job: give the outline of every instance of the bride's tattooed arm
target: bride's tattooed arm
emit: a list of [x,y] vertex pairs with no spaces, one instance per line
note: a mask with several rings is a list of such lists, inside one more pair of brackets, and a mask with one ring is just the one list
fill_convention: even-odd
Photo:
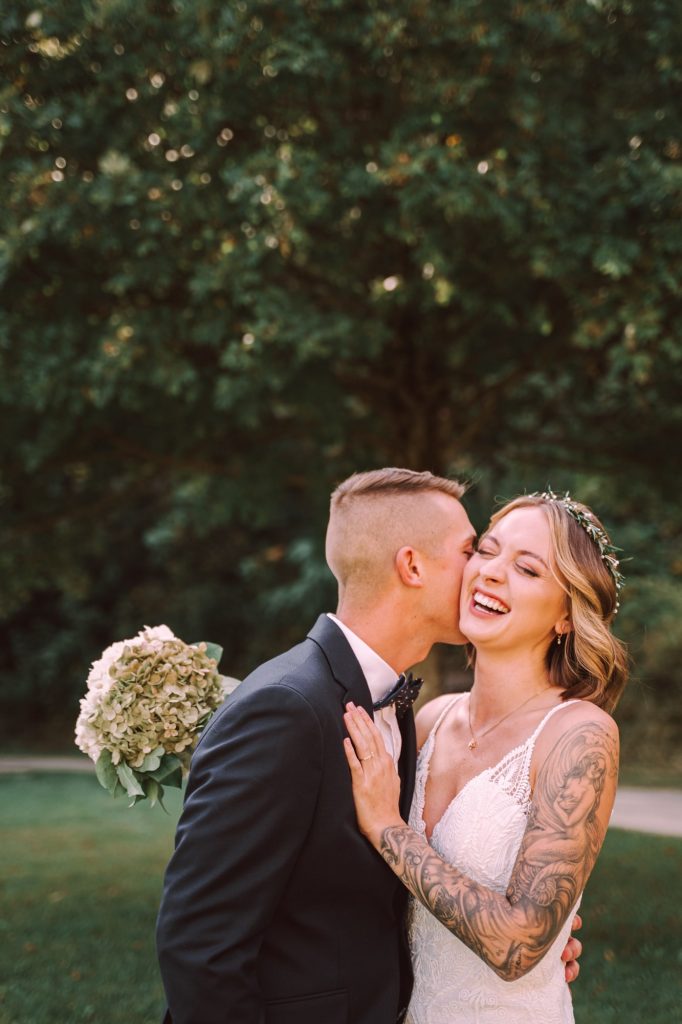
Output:
[[583,723],[575,725],[564,734],[546,760],[538,777],[528,823],[506,893],[499,893],[477,883],[447,863],[422,839],[405,824],[387,827],[371,839],[387,863],[417,899],[502,978],[511,981],[525,974],[541,960],[565,923],[590,874],[603,841],[615,792],[618,756],[617,729],[610,724]]

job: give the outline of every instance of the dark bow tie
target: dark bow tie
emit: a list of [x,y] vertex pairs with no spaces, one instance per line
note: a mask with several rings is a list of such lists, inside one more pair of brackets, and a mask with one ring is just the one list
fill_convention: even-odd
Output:
[[378,711],[394,705],[398,719],[402,718],[411,707],[417,698],[423,682],[421,678],[414,679],[411,672],[406,674],[401,674],[395,685],[385,697],[373,704],[373,710]]

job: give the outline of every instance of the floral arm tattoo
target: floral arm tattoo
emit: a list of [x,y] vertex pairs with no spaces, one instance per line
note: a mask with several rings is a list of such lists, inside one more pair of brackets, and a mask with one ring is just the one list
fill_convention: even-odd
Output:
[[[604,837],[617,776],[618,736],[599,724],[578,724],[567,731],[547,758],[538,779],[525,832],[506,892],[498,893],[478,883],[444,861],[426,842],[407,826],[391,826],[383,830],[378,849],[383,858],[417,899],[504,980],[514,980],[524,975],[541,960],[564,925],[592,869]],[[605,792],[605,806],[598,812]]]

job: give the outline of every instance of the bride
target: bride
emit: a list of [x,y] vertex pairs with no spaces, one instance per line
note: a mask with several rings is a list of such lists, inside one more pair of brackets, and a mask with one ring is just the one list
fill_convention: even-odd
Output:
[[363,709],[348,705],[346,747],[360,829],[414,897],[410,931],[415,983],[406,1024],[525,1024],[529,1021],[562,1024],[573,1021],[571,999],[560,959],[581,894],[603,842],[615,796],[618,766],[618,731],[610,715],[628,678],[625,650],[610,630],[623,580],[613,548],[601,523],[585,505],[549,492],[517,498],[496,513],[464,572],[460,626],[475,648],[475,676],[471,694],[445,695],[425,705],[417,716],[419,756],[415,794],[408,825],[398,812],[399,781],[376,727]]

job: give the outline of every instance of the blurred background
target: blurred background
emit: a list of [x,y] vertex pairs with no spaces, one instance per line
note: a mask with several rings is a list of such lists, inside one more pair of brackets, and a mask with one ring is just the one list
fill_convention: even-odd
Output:
[[[334,607],[335,587],[322,558],[328,496],[335,484],[355,470],[400,465],[468,479],[467,510],[479,529],[499,498],[552,485],[593,505],[623,552],[627,583],[616,628],[634,655],[634,678],[619,708],[625,780],[671,784],[682,779],[682,472],[682,104],[682,21],[674,2],[453,0],[173,0],[17,0],[0,11],[0,573],[0,734],[5,752],[68,752],[89,663],[111,642],[163,621],[188,642],[204,638],[225,646],[221,670],[236,677],[301,637],[320,611]],[[442,648],[428,664],[430,693],[467,685],[460,653]],[[91,1000],[47,1021],[109,1020]],[[0,988],[0,1024],[35,1024],[41,1017],[4,1012]],[[636,1018],[601,1009],[599,1023]],[[156,1018],[127,1009],[126,1024]],[[152,821],[141,808],[120,820]],[[39,802],[23,823],[43,817]]]

